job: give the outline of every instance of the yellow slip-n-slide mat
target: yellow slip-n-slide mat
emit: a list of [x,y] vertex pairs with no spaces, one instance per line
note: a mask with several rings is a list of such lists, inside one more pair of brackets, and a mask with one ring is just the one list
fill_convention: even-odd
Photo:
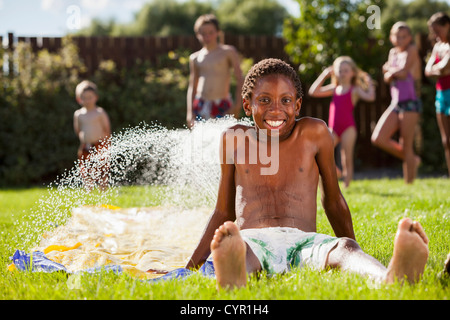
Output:
[[[43,257],[63,266],[66,272],[74,273],[89,269],[111,266],[119,266],[123,272],[142,279],[150,279],[157,278],[171,271],[185,266],[199,240],[210,213],[209,209],[195,209],[189,210],[169,207],[133,208],[121,208],[108,205],[100,206],[85,206],[73,209],[71,217],[65,225],[59,226],[54,230],[44,234],[38,246],[30,250],[34,253],[38,252]],[[13,264],[7,267],[11,270],[19,269],[20,260],[13,259]]]

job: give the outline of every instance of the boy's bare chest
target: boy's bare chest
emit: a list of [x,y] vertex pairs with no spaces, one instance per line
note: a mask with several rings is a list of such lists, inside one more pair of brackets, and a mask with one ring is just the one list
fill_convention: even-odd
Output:
[[251,162],[251,158],[247,157],[247,161],[243,161],[235,164],[236,170],[236,180],[239,184],[256,185],[266,186],[275,190],[295,188],[301,185],[308,184],[314,185],[319,178],[318,167],[313,154],[307,152],[301,153],[293,149],[286,152],[280,149],[278,154],[275,152],[258,158],[257,161]]
[[197,67],[200,71],[200,73],[221,72],[226,72],[229,68],[229,63],[228,58],[226,52],[221,50],[222,51],[213,52],[204,54],[200,54],[197,58],[196,63]]
[[94,111],[88,111],[90,112],[83,113],[79,115],[79,120],[82,125],[88,125],[97,124],[100,120],[100,115],[98,112]]

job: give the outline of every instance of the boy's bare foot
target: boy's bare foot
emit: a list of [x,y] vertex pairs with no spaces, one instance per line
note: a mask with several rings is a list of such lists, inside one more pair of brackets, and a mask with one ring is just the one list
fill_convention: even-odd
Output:
[[220,288],[235,287],[241,287],[246,285],[247,276],[246,271],[246,245],[241,237],[237,226],[232,222],[226,222],[217,229],[210,246],[214,265],[218,289]]
[[408,218],[404,218],[399,223],[397,233],[394,242],[394,253],[388,268],[386,279],[386,283],[392,283],[396,280],[403,281],[405,277],[411,283],[416,282],[422,276],[428,257],[428,243],[429,241],[422,227],[419,223]]

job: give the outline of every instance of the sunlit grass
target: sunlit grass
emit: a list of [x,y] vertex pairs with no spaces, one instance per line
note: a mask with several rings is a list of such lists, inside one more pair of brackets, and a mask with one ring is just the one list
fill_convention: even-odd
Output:
[[[126,300],[130,299],[175,300],[185,299],[192,300],[212,300],[216,299],[247,300],[267,300],[318,299],[359,300],[374,299],[378,300],[405,299],[441,300],[450,298],[450,281],[440,276],[445,258],[450,251],[450,179],[421,179],[409,186],[404,184],[401,179],[355,180],[350,188],[342,190],[352,213],[353,223],[357,240],[363,250],[387,265],[392,255],[393,242],[398,222],[401,218],[407,216],[417,220],[422,224],[430,240],[430,257],[421,282],[414,285],[379,285],[361,276],[337,271],[319,272],[307,269],[295,270],[286,274],[269,277],[263,274],[249,277],[249,283],[246,288],[217,292],[215,280],[196,274],[183,280],[175,280],[150,283],[132,278],[124,274],[118,275],[111,273],[69,275],[62,273],[49,274],[24,272],[11,272],[7,270],[15,244],[11,240],[17,232],[18,225],[16,221],[26,220],[28,213],[36,209],[40,199],[48,196],[48,190],[44,188],[9,190],[0,190],[0,230],[1,234],[0,251],[0,299],[41,299],[48,300],[59,299],[70,300],[75,299]],[[152,194],[156,194],[160,191],[154,187],[122,187],[111,200],[111,204],[123,207],[158,205],[156,198],[152,198]],[[332,230],[320,205],[318,211],[318,232],[332,234]]]

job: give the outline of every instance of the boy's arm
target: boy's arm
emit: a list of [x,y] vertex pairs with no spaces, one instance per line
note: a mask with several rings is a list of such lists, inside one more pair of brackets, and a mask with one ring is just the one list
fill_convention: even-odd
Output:
[[319,98],[322,97],[328,97],[332,95],[334,91],[335,87],[335,85],[334,84],[330,84],[326,86],[323,86],[324,82],[331,76],[333,69],[331,66],[324,70],[314,82],[311,86],[308,92],[310,96]]
[[103,129],[103,133],[104,137],[109,138],[111,135],[111,127],[109,117],[107,113],[102,109],[101,124]]
[[187,93],[187,112],[186,119],[187,125],[190,129],[192,127],[194,123],[193,104],[194,98],[196,93],[198,80],[198,73],[196,69],[193,56],[191,56],[189,62],[190,70],[189,83]]
[[323,206],[328,219],[337,237],[346,237],[354,239],[355,238],[350,211],[344,198],[340,190],[337,178],[334,157],[334,144],[330,133],[325,123],[322,122],[317,129],[317,134],[318,152],[316,155],[316,161],[318,165],[321,179],[322,201]]
[[[235,212],[235,182],[234,178],[235,170],[234,164],[229,164],[224,160],[226,155],[222,151],[221,153],[222,157],[221,170],[221,176],[219,184],[218,196],[215,209],[208,222],[201,238],[197,246],[187,264],[185,268],[192,269],[200,267],[206,260],[210,254],[210,244],[213,238],[216,229],[221,225],[227,221],[235,221],[236,217]],[[225,149],[225,136],[224,134],[221,145],[221,151],[227,150]]]
[[73,123],[74,131],[77,136],[78,138],[79,136],[79,132],[80,132],[78,120],[78,111],[75,111],[74,114],[73,119]]

